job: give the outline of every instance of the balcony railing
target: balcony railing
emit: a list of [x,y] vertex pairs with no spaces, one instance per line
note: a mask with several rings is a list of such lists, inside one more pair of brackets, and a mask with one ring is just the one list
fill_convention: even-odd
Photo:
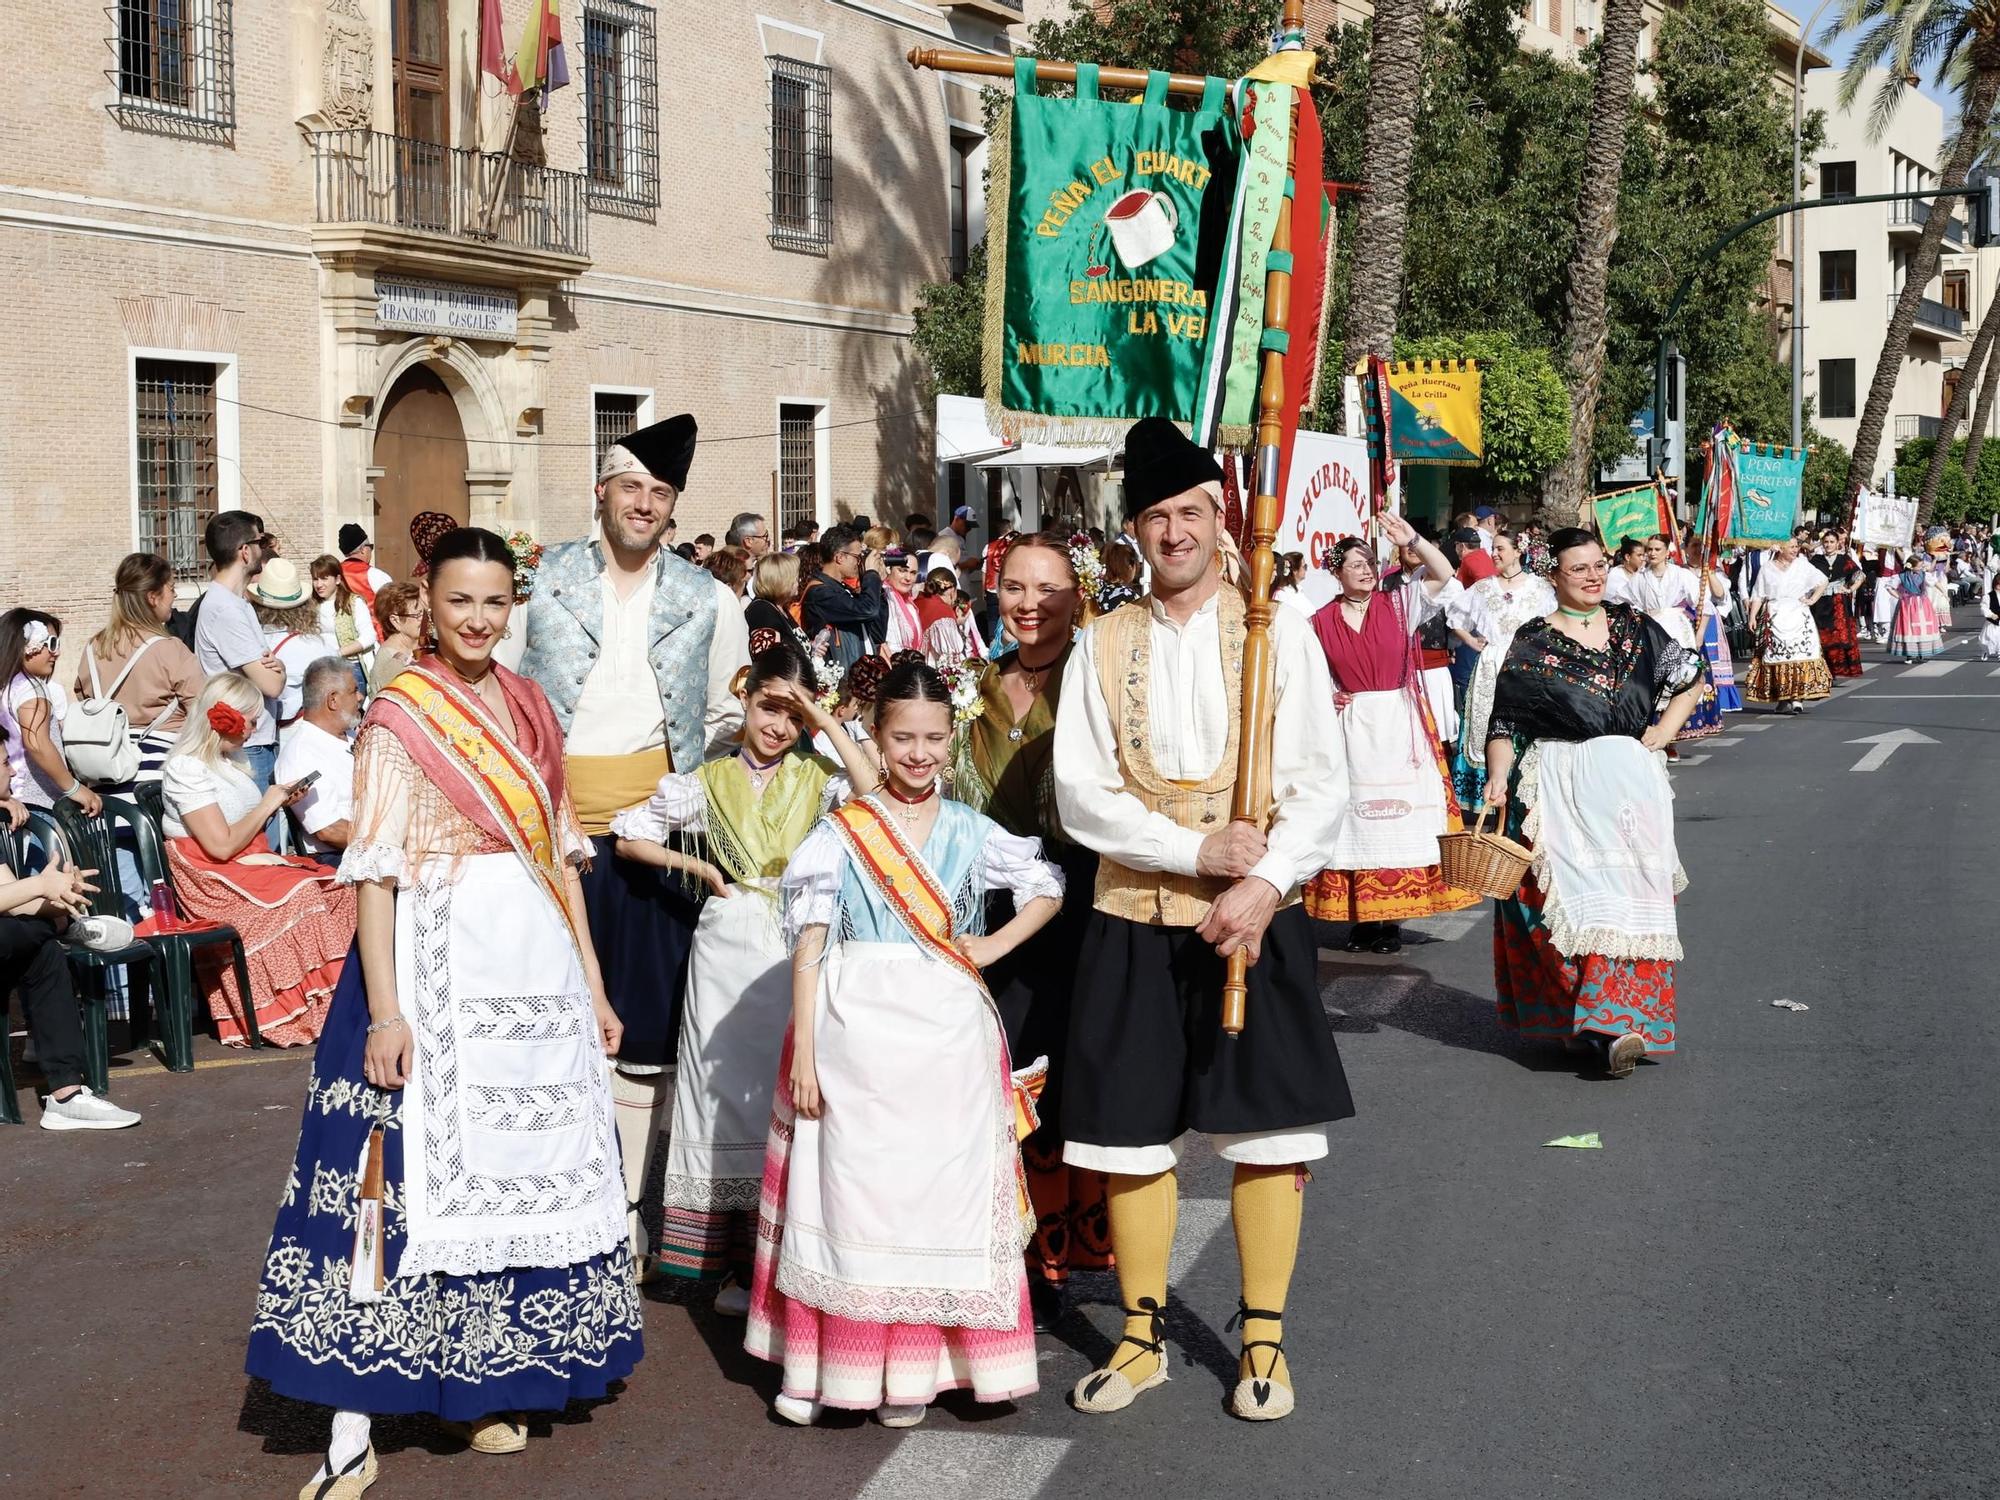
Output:
[[[1963,333],[1964,316],[1960,311],[1934,299],[1924,298],[1919,301],[1913,327],[1943,338],[1957,338]],[[1891,293],[1887,299],[1889,317],[1893,317],[1899,294]]]
[[[1892,230],[1914,230],[1920,233],[1927,224],[1934,205],[1921,200],[1896,202],[1889,205],[1889,223]],[[1947,221],[1943,237],[1946,243],[1956,249],[1961,249],[1966,245],[1967,226],[1963,215],[1952,215]]]
[[363,223],[476,241],[490,245],[574,256],[587,255],[586,179],[581,175],[508,159],[504,154],[445,147],[423,140],[357,129],[315,133],[316,219],[324,224]]
[[1898,445],[1917,439],[1935,439],[1941,430],[1942,421],[1940,417],[1914,415],[1896,415],[1894,419],[1894,440]]

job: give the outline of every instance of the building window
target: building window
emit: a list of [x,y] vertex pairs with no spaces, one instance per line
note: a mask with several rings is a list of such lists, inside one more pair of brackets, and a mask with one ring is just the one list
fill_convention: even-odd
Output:
[[1852,300],[1856,299],[1856,251],[1850,250],[1820,252],[1820,301]]
[[1820,162],[1820,195],[1821,199],[1850,198],[1856,195],[1856,163],[1852,161]]
[[955,278],[965,275],[972,243],[971,194],[977,189],[972,174],[972,158],[982,141],[976,136],[955,131],[951,137],[949,150],[950,274]]
[[1856,416],[1855,393],[1855,379],[1856,361],[1850,358],[1819,361],[1819,392],[1818,415],[1827,418],[1852,418]]
[[585,69],[583,102],[587,178],[593,208],[651,220],[659,201],[659,165],[655,12],[630,0],[588,0],[583,13]]
[[1945,306],[1969,318],[1971,313],[1969,282],[1969,272],[1962,270],[1953,270],[1944,272],[1943,282],[1942,301]]
[[602,473],[608,453],[621,439],[638,428],[642,397],[639,393],[611,392],[593,392],[593,432],[595,455],[594,477]]
[[210,364],[140,358],[135,366],[138,550],[158,553],[170,562],[177,580],[199,583],[209,573],[201,542],[207,522],[217,513],[217,435],[216,366]]
[[818,522],[818,480],[817,421],[820,408],[814,405],[786,403],[779,406],[778,520],[781,537],[798,525]]
[[830,135],[830,69],[784,57],[770,57],[771,79],[771,243],[778,248],[823,253],[830,247],[832,171]]
[[106,74],[116,91],[111,113],[127,126],[195,136],[225,137],[234,129],[233,0],[111,0],[106,10],[114,30],[107,44],[113,61]]

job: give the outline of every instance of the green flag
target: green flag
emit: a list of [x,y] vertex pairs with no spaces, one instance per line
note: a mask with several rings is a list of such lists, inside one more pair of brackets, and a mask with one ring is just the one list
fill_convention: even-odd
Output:
[[1097,66],[1079,63],[1075,99],[1040,97],[1031,57],[1015,63],[1016,93],[999,132],[989,184],[989,272],[985,359],[990,426],[1009,438],[1112,442],[1130,422],[1150,415],[1192,421],[1215,280],[1213,263],[1204,276],[1198,268],[1205,201],[1219,197],[1225,214],[1235,173],[1228,161],[1220,174],[1210,152],[1229,153],[1224,84],[1213,77],[1195,111],[1167,107],[1167,73],[1151,72],[1143,100],[1128,105],[1099,99]]
[[1653,482],[1644,485],[1595,497],[1594,504],[1599,535],[1606,550],[1615,550],[1627,537],[1650,538],[1660,530],[1661,498]]

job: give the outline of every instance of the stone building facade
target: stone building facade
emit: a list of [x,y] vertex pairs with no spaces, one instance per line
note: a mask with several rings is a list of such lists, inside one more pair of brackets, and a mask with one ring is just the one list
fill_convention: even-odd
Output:
[[[193,583],[205,517],[236,505],[262,512],[290,556],[309,560],[351,519],[378,535],[384,567],[403,572],[408,516],[426,508],[554,541],[586,529],[598,446],[634,423],[691,409],[704,435],[679,520],[684,540],[751,509],[778,521],[933,508],[931,414],[910,340],[912,305],[977,235],[983,150],[977,90],[906,64],[918,44],[1006,52],[1015,5],[904,0],[568,0],[561,13],[571,84],[524,114],[479,67],[480,0],[112,0],[36,10],[24,41],[41,61],[0,104],[0,274],[13,299],[14,335],[0,347],[0,508],[12,543],[0,557],[0,596],[97,623],[115,560],[134,548],[162,550]],[[520,39],[530,0],[499,0],[508,49]]]

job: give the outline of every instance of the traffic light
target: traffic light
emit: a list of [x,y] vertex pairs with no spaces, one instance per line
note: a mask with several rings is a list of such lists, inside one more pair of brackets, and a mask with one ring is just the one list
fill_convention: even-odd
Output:
[[1972,224],[1972,242],[1976,248],[2000,244],[2000,176],[1988,175],[1977,181],[1980,193],[1970,201]]

